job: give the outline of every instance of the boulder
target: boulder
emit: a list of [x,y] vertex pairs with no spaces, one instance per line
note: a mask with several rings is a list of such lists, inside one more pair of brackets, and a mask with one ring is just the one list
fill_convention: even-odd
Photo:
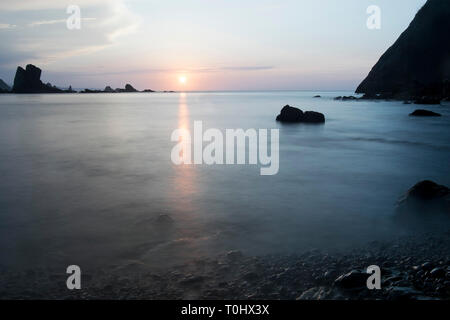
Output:
[[418,109],[419,110],[415,110],[412,114],[411,112],[410,116],[414,116],[431,117],[440,117],[441,115],[441,114],[433,112],[428,110]]
[[312,111],[308,111],[304,112],[297,108],[287,105],[283,107],[279,115],[277,116],[276,121],[288,123],[325,123],[325,116],[321,113]]
[[400,198],[397,204],[397,213],[401,215],[405,215],[412,216],[410,215],[428,216],[431,214],[442,214],[450,216],[450,189],[443,185],[439,185],[432,181],[426,180],[418,183],[408,190],[406,194]]
[[353,270],[345,274],[344,274],[337,278],[334,282],[335,285],[340,288],[345,289],[359,289],[366,288],[367,282],[367,280],[369,276],[368,274],[358,270]]
[[109,86],[106,86],[104,90],[104,92],[106,92],[111,93],[115,91]]
[[305,112],[304,113],[301,122],[310,123],[324,123],[325,121],[325,117],[322,113],[311,111],[307,111]]

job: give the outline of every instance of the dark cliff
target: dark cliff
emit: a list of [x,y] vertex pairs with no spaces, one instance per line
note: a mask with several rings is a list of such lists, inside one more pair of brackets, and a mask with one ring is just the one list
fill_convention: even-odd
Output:
[[415,98],[425,96],[432,96],[441,99],[449,97],[450,61],[450,42],[448,38],[450,31],[450,0],[428,0],[426,4],[420,9],[409,26],[392,46],[384,53],[363,82],[358,87],[355,93],[364,93],[370,96],[380,94],[387,97],[403,99],[408,98]]

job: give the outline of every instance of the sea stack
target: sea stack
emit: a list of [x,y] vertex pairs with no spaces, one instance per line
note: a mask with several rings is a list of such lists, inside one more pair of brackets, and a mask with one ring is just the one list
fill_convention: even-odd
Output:
[[378,95],[385,98],[402,99],[419,99],[423,97],[432,97],[439,100],[448,98],[450,94],[449,82],[450,78],[450,41],[448,41],[448,33],[450,29],[450,0],[428,0],[424,6],[420,9],[409,26],[398,39],[381,57],[361,84],[357,88],[356,93],[363,93],[369,96]]
[[17,69],[14,81],[12,92],[15,93],[60,93],[64,91],[53,86],[44,84],[40,79],[41,75],[41,69],[29,63],[24,70],[20,65]]

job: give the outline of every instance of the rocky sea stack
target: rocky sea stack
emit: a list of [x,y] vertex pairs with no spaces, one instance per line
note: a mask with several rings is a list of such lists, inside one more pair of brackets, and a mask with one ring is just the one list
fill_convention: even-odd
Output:
[[369,96],[379,96],[396,99],[420,99],[427,97],[439,100],[448,98],[450,94],[450,41],[448,41],[448,32],[450,28],[450,0],[428,0],[424,6],[420,9],[409,26],[392,46],[384,53],[363,82],[358,87],[355,93],[363,93]]

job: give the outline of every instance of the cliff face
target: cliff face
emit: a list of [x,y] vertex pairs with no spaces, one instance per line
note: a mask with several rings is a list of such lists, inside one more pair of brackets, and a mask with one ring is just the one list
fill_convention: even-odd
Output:
[[17,93],[58,93],[63,91],[57,88],[50,85],[44,85],[40,79],[41,75],[41,69],[33,65],[29,64],[24,70],[20,65],[17,69],[14,81],[12,92]]
[[426,4],[420,9],[409,26],[392,46],[384,53],[363,82],[358,87],[355,93],[364,93],[370,95],[379,94],[394,98],[412,98],[424,96],[432,96],[440,98],[449,97],[450,63],[450,43],[449,39],[450,27],[450,0],[428,0]]

